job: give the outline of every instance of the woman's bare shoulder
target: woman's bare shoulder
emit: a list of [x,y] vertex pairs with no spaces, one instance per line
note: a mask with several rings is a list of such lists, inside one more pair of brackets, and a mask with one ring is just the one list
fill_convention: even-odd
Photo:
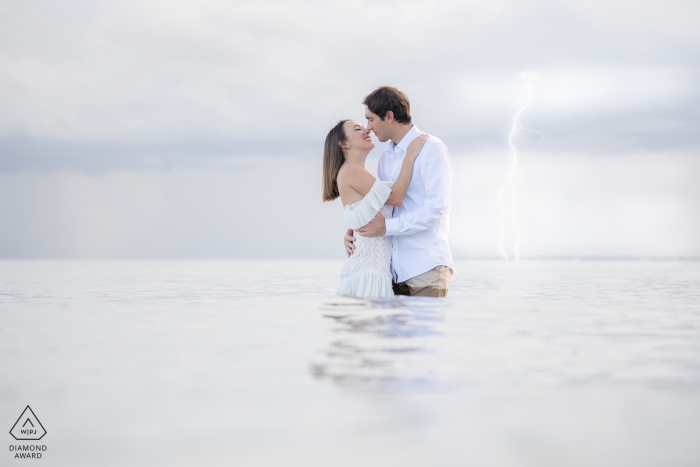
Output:
[[338,181],[351,179],[359,175],[360,176],[365,174],[363,173],[369,173],[361,165],[354,163],[350,162],[346,162],[341,167],[338,173]]
[[352,162],[345,162],[341,167],[339,173],[347,172],[362,171],[366,171],[362,166],[356,163]]

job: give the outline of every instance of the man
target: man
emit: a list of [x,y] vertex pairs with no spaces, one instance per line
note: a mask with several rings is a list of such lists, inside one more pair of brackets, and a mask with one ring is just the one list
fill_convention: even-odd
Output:
[[[391,264],[394,294],[401,295],[445,297],[454,276],[454,266],[451,251],[448,244],[449,218],[452,202],[452,186],[453,176],[450,154],[442,141],[431,134],[414,165],[414,172],[403,205],[394,207],[392,217],[386,220],[380,213],[365,226],[356,231],[360,236],[392,236],[392,257]],[[370,93],[363,101],[368,127],[381,142],[392,141],[379,157],[378,178],[383,181],[396,181],[409,143],[423,133],[412,124],[409,101],[405,94],[393,87],[383,86]],[[354,245],[353,231],[349,229],[344,240],[348,256],[353,253]]]

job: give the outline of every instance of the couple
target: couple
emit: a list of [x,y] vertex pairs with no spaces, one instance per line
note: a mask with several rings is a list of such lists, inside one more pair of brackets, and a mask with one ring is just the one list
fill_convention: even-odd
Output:
[[[348,257],[342,269],[338,294],[363,298],[377,298],[401,295],[444,297],[454,276],[454,265],[448,241],[453,176],[449,152],[440,139],[423,133],[412,124],[409,101],[405,94],[393,87],[383,86],[370,93],[363,101],[368,128],[353,120],[341,120],[328,134],[325,141],[323,167],[323,201],[330,201],[340,197],[344,207],[345,245]],[[374,132],[380,142],[392,141],[380,156],[376,180],[365,168],[366,157],[374,147],[370,131]]]

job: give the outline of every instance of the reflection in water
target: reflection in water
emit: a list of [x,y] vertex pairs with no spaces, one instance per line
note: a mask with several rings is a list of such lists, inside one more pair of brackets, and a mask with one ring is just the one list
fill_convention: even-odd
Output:
[[443,333],[444,315],[449,302],[443,299],[416,297],[400,297],[378,300],[363,300],[340,297],[335,297],[321,306],[323,317],[332,320],[332,332],[335,337],[325,350],[311,364],[311,371],[316,378],[332,380],[336,384],[358,386],[376,386],[396,388],[424,388],[442,385],[435,366],[435,358]]

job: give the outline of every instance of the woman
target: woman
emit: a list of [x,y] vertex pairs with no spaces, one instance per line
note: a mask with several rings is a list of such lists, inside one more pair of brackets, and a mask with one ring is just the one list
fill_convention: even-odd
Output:
[[[339,197],[345,209],[343,222],[346,228],[354,230],[364,226],[380,212],[386,218],[391,218],[392,206],[402,206],[411,178],[414,163],[429,135],[422,135],[409,144],[399,176],[395,182],[385,182],[377,180],[365,168],[366,157],[374,147],[369,130],[354,120],[341,120],[328,134],[325,142],[323,168],[323,201],[331,201]],[[383,236],[377,237],[366,237],[358,236],[355,242],[355,251],[346,261],[341,272],[341,280],[337,294],[365,298],[372,298],[393,296],[390,267],[391,259],[391,238]]]

